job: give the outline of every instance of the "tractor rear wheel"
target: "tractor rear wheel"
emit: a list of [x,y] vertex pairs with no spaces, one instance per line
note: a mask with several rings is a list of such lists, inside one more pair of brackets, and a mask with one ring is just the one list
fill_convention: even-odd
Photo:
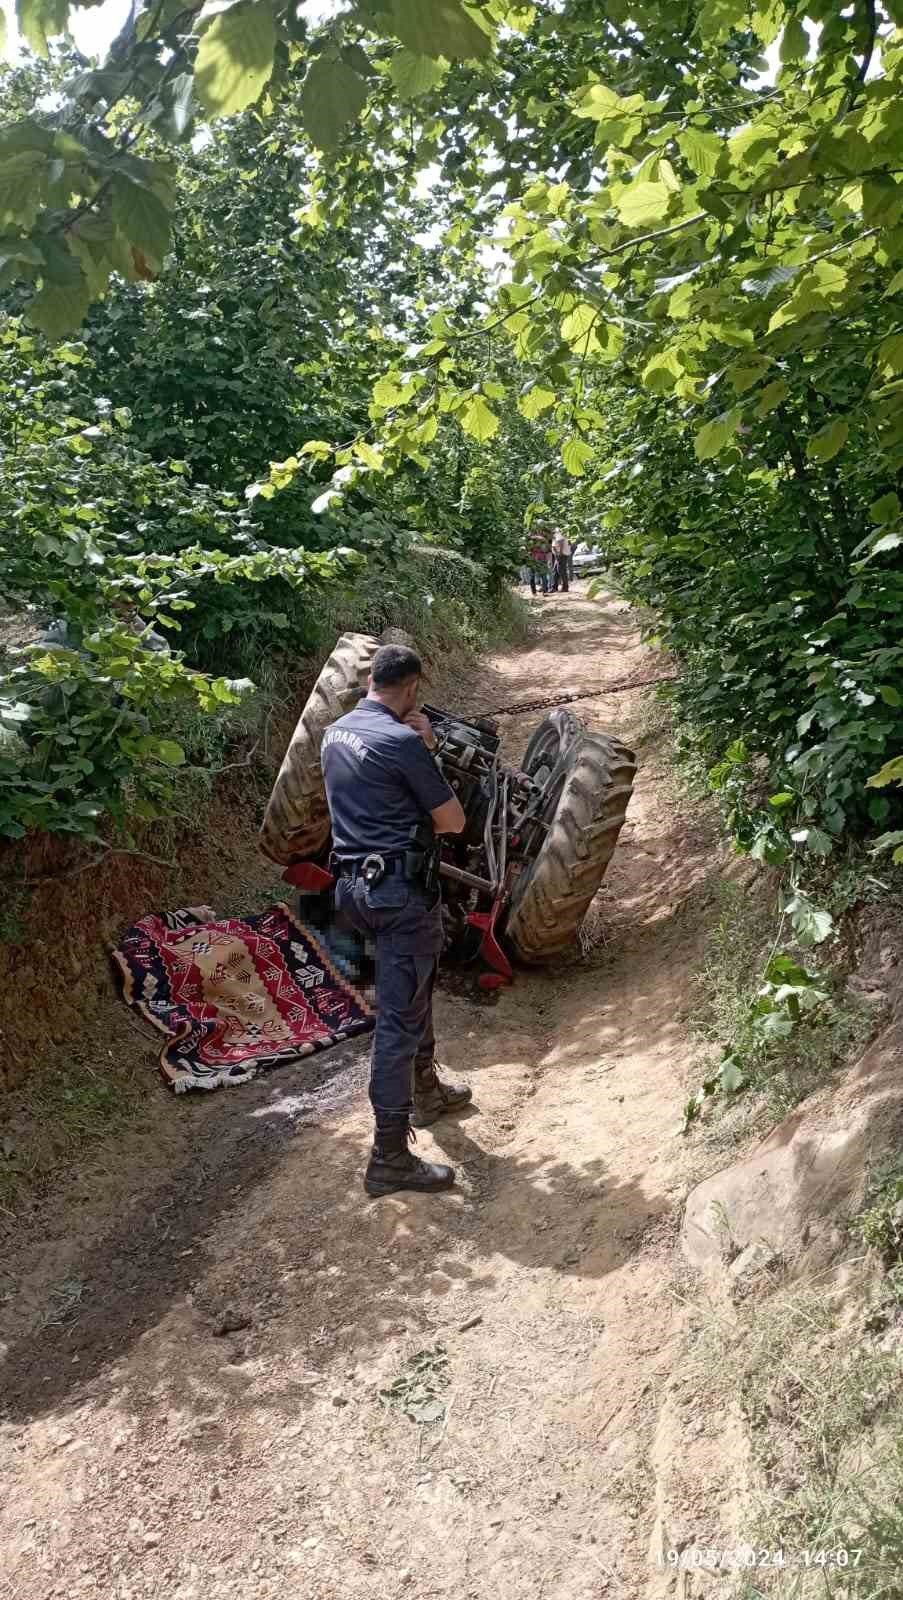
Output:
[[260,835],[260,847],[269,858],[283,866],[295,860],[314,857],[323,850],[329,837],[330,825],[320,758],[320,748],[326,728],[355,707],[366,688],[373,656],[379,646],[379,640],[366,634],[342,634],[321,672],[299,718],[268,803]]
[[590,733],[579,719],[560,707],[542,722],[527,746],[522,767],[535,780],[549,785],[543,815],[548,831],[534,860],[527,864],[516,883],[506,927],[506,938],[518,960],[537,965],[569,949],[602,881],[626,815],[636,769],[635,755],[618,738],[606,733]]

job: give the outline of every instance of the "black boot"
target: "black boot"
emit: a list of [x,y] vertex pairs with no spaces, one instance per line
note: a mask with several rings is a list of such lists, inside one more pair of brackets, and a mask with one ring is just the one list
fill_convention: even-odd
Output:
[[439,1078],[437,1074],[438,1063],[434,1062],[423,1072],[414,1072],[414,1111],[411,1122],[415,1128],[425,1128],[447,1113],[459,1110],[472,1101],[472,1089],[467,1085],[450,1083]]
[[426,1162],[415,1157],[408,1148],[409,1140],[414,1140],[413,1130],[403,1123],[391,1128],[377,1129],[364,1179],[364,1187],[368,1195],[376,1197],[402,1190],[432,1192],[447,1189],[455,1183],[455,1172],[452,1167],[442,1164]]

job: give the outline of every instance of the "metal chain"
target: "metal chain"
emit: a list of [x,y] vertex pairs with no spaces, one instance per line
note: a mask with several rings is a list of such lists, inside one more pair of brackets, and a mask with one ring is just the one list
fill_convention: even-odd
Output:
[[560,694],[528,702],[517,703],[482,713],[481,716],[492,718],[500,716],[525,714],[530,712],[549,709],[565,704],[665,682],[677,681],[676,673],[648,678],[626,680],[617,684],[564,694]]

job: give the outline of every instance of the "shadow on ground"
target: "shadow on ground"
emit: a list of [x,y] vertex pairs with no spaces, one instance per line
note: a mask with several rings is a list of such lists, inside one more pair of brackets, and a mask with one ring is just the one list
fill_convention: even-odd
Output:
[[[582,1277],[603,1277],[627,1261],[670,1202],[637,1179],[617,1182],[598,1160],[579,1165],[559,1158],[552,1126],[547,1147],[516,1155],[482,1147],[477,1113],[433,1128],[437,1149],[461,1169],[462,1187],[440,1197],[402,1196],[370,1203],[360,1187],[367,1135],[363,1120],[358,1132],[339,1131],[337,1112],[365,1095],[366,1049],[361,1047],[321,1058],[319,1092],[307,1064],[218,1097],[226,1110],[213,1129],[205,1105],[179,1102],[180,1113],[199,1119],[196,1147],[158,1190],[142,1200],[78,1262],[77,1296],[52,1320],[8,1348],[0,1415],[17,1423],[115,1393],[120,1406],[139,1413],[149,1400],[197,1416],[244,1407],[296,1413],[316,1369],[343,1348],[359,1359],[402,1330],[425,1334],[434,1323],[436,1300],[463,1276],[476,1288],[492,1285],[500,1260]],[[566,996],[539,982],[534,1020],[515,1017],[498,1070],[531,1080],[580,1056],[594,1032],[602,1053],[623,1026],[602,997],[593,1016],[574,1017]],[[460,999],[452,1003],[471,1023],[450,1042],[453,1061],[474,1065],[468,1034],[484,1034],[486,1017]],[[273,1391],[262,1394],[250,1371],[261,1353],[285,1375]],[[489,1203],[505,1191],[487,1253],[478,1233]],[[674,1019],[645,1017],[646,1042],[656,1026],[665,1038]],[[536,1061],[533,1043],[538,1026],[555,1043]]]
[[[135,1417],[172,1411],[211,1423],[202,1448],[217,1448],[217,1416],[274,1411],[291,1418],[307,1405],[321,1371],[345,1351],[350,1362],[375,1355],[402,1333],[419,1337],[434,1333],[444,1295],[463,1280],[476,1290],[494,1284],[510,1263],[567,1278],[600,1279],[628,1263],[672,1206],[652,1171],[616,1175],[599,1161],[562,1158],[555,1122],[517,1151],[505,1149],[517,1104],[532,1093],[546,1070],[595,1095],[599,1117],[616,1115],[598,1063],[641,1047],[654,1072],[664,1070],[680,1025],[674,996],[630,979],[630,1007],[608,988],[606,973],[573,975],[531,973],[488,1014],[451,986],[445,1002],[449,1061],[474,1072],[476,1098],[485,1072],[511,1097],[512,1119],[489,1122],[475,1114],[431,1129],[440,1152],[461,1168],[461,1186],[447,1195],[366,1201],[360,1183],[368,1137],[363,1115],[349,1133],[344,1111],[365,1106],[367,1046],[345,1048],[208,1100],[163,1100],[161,1122],[185,1117],[195,1131],[193,1141],[137,1195],[111,1228],[75,1258],[40,1327],[11,1340],[3,1366],[0,1414],[15,1423],[110,1399]],[[706,869],[707,841],[701,836],[688,857],[686,823],[664,811],[637,836],[627,827],[610,881],[619,906],[618,965],[622,970],[635,940],[651,975],[685,934],[681,888]],[[595,678],[598,653],[621,649],[630,632],[625,612],[610,602],[587,622],[575,616],[565,650],[526,649],[504,673],[488,663],[480,672],[479,701],[457,696],[461,710],[486,709],[549,687],[556,656],[584,657],[584,678]],[[655,1117],[655,1076],[637,1086],[637,1117]],[[517,738],[525,740],[536,717],[516,720]],[[565,612],[568,596],[545,604]]]

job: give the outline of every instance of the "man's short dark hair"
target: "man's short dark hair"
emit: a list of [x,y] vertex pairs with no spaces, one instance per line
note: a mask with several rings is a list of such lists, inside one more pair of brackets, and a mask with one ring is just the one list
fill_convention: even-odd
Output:
[[403,645],[382,645],[376,652],[371,663],[371,676],[375,688],[387,688],[397,686],[422,675],[422,661],[415,651]]

